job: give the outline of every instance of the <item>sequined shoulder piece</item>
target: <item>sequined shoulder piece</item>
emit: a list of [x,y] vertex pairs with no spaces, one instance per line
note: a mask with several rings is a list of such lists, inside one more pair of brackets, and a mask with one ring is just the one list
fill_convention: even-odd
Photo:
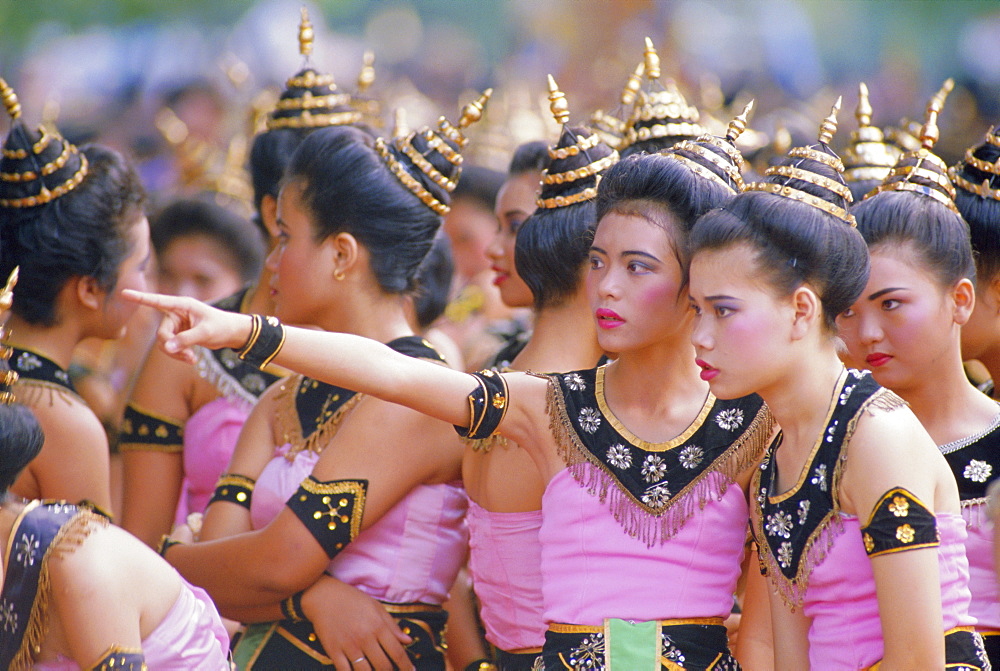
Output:
[[32,667],[34,653],[46,636],[51,592],[51,584],[49,574],[49,559],[72,553],[94,530],[108,526],[107,520],[89,511],[64,502],[46,501],[32,501],[27,504],[14,523],[7,546],[8,564],[0,597],[0,620],[3,624],[4,635],[0,638],[0,669],[28,669]]
[[[344,418],[363,398],[362,394],[300,375],[296,375],[282,380],[276,399],[276,428],[281,440],[291,446],[285,456],[291,461],[298,452],[305,450],[321,452],[335,434]],[[444,359],[430,343],[416,336],[408,336],[391,341],[386,345],[405,355],[443,363]]]
[[[215,350],[198,347],[195,350],[197,361],[196,368],[200,376],[214,386],[219,394],[248,408],[253,406],[262,393],[275,382],[283,377],[284,373],[275,367],[269,366],[262,371],[250,363],[240,360],[235,351],[227,348]],[[217,308],[230,312],[246,312],[246,302],[254,290],[251,285],[228,297],[221,299],[214,304]]]
[[18,374],[18,380],[15,384],[14,389],[18,401],[26,405],[37,407],[43,404],[52,405],[57,397],[69,402],[86,403],[78,394],[67,371],[50,359],[39,353],[26,348],[11,347],[10,367]]
[[651,546],[669,540],[697,510],[711,499],[720,497],[738,474],[758,460],[772,431],[773,419],[764,402],[756,395],[723,402],[709,395],[695,421],[680,435],[668,442],[656,444],[641,440],[624,427],[607,406],[603,394],[604,366],[595,369],[550,375],[548,410],[551,428],[562,457],[574,478],[591,493],[608,503],[614,517],[627,533]]
[[776,437],[768,449],[751,485],[756,509],[753,518],[754,535],[759,547],[761,566],[788,605],[794,608],[802,604],[811,571],[823,561],[836,538],[844,530],[840,514],[839,485],[850,441],[860,417],[877,409],[888,411],[904,406],[905,402],[893,392],[878,385],[869,373],[851,369],[843,372],[835,388],[823,431],[814,444],[812,453],[800,472],[798,480],[792,488],[782,493],[776,492],[777,473],[775,451],[780,448],[781,436]]

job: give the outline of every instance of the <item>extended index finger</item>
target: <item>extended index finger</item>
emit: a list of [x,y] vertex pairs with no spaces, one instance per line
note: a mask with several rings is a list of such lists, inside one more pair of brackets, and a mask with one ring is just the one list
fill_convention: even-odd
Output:
[[175,312],[181,310],[184,306],[184,299],[180,297],[147,292],[142,292],[130,289],[123,289],[122,296],[126,299],[136,303],[154,308],[163,312]]

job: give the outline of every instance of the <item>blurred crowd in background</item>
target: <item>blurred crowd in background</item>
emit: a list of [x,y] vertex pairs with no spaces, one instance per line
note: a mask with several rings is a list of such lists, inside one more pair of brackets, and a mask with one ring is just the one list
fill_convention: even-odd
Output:
[[[496,228],[492,204],[514,147],[528,140],[554,141],[559,130],[548,111],[546,74],[553,74],[569,98],[572,123],[585,123],[596,109],[626,117],[619,100],[627,77],[641,60],[646,36],[659,50],[664,73],[708,119],[728,119],[752,97],[757,101],[743,149],[755,165],[813,138],[816,124],[839,94],[845,96],[837,147],[843,147],[856,124],[852,117],[860,80],[869,86],[874,125],[905,128],[909,119],[922,119],[927,100],[948,76],[957,83],[941,116],[937,153],[952,164],[1000,118],[1000,2],[984,1],[678,0],[396,0],[265,0],[204,3],[191,0],[49,0],[45,3],[0,0],[0,74],[16,89],[29,122],[52,123],[76,145],[96,140],[120,150],[135,163],[151,196],[152,235],[159,265],[159,290],[210,300],[225,296],[256,275],[266,246],[247,221],[253,210],[244,167],[248,145],[285,83],[303,64],[296,37],[302,8],[307,8],[316,32],[312,65],[335,76],[339,88],[371,100],[378,117],[368,120],[387,134],[400,123],[414,128],[456,111],[487,86],[495,90],[483,122],[475,126],[466,160],[484,170],[466,172],[445,225],[451,243],[454,271],[445,321],[466,369],[473,369],[523,325],[523,315],[504,309],[495,293],[486,248]],[[88,398],[113,427],[144,345],[95,345],[76,371],[102,371]],[[135,328],[133,337],[149,345],[150,328]],[[491,327],[498,337],[484,342],[480,335]]]

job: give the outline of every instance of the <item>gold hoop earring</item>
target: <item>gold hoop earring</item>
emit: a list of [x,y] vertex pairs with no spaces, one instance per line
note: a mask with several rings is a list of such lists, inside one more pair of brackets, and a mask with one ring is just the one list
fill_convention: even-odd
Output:
[[345,277],[345,275],[343,271],[339,269],[337,269],[334,273],[334,279],[338,281],[342,281]]

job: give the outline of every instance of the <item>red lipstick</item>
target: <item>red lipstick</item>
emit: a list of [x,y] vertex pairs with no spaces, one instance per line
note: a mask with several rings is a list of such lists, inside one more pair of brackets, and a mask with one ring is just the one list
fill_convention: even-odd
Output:
[[882,366],[889,362],[894,357],[884,353],[876,352],[867,356],[865,360],[867,364],[875,368]]
[[498,286],[504,282],[508,279],[510,275],[505,271],[495,266],[492,266],[491,269],[495,274],[492,283],[494,286]]

